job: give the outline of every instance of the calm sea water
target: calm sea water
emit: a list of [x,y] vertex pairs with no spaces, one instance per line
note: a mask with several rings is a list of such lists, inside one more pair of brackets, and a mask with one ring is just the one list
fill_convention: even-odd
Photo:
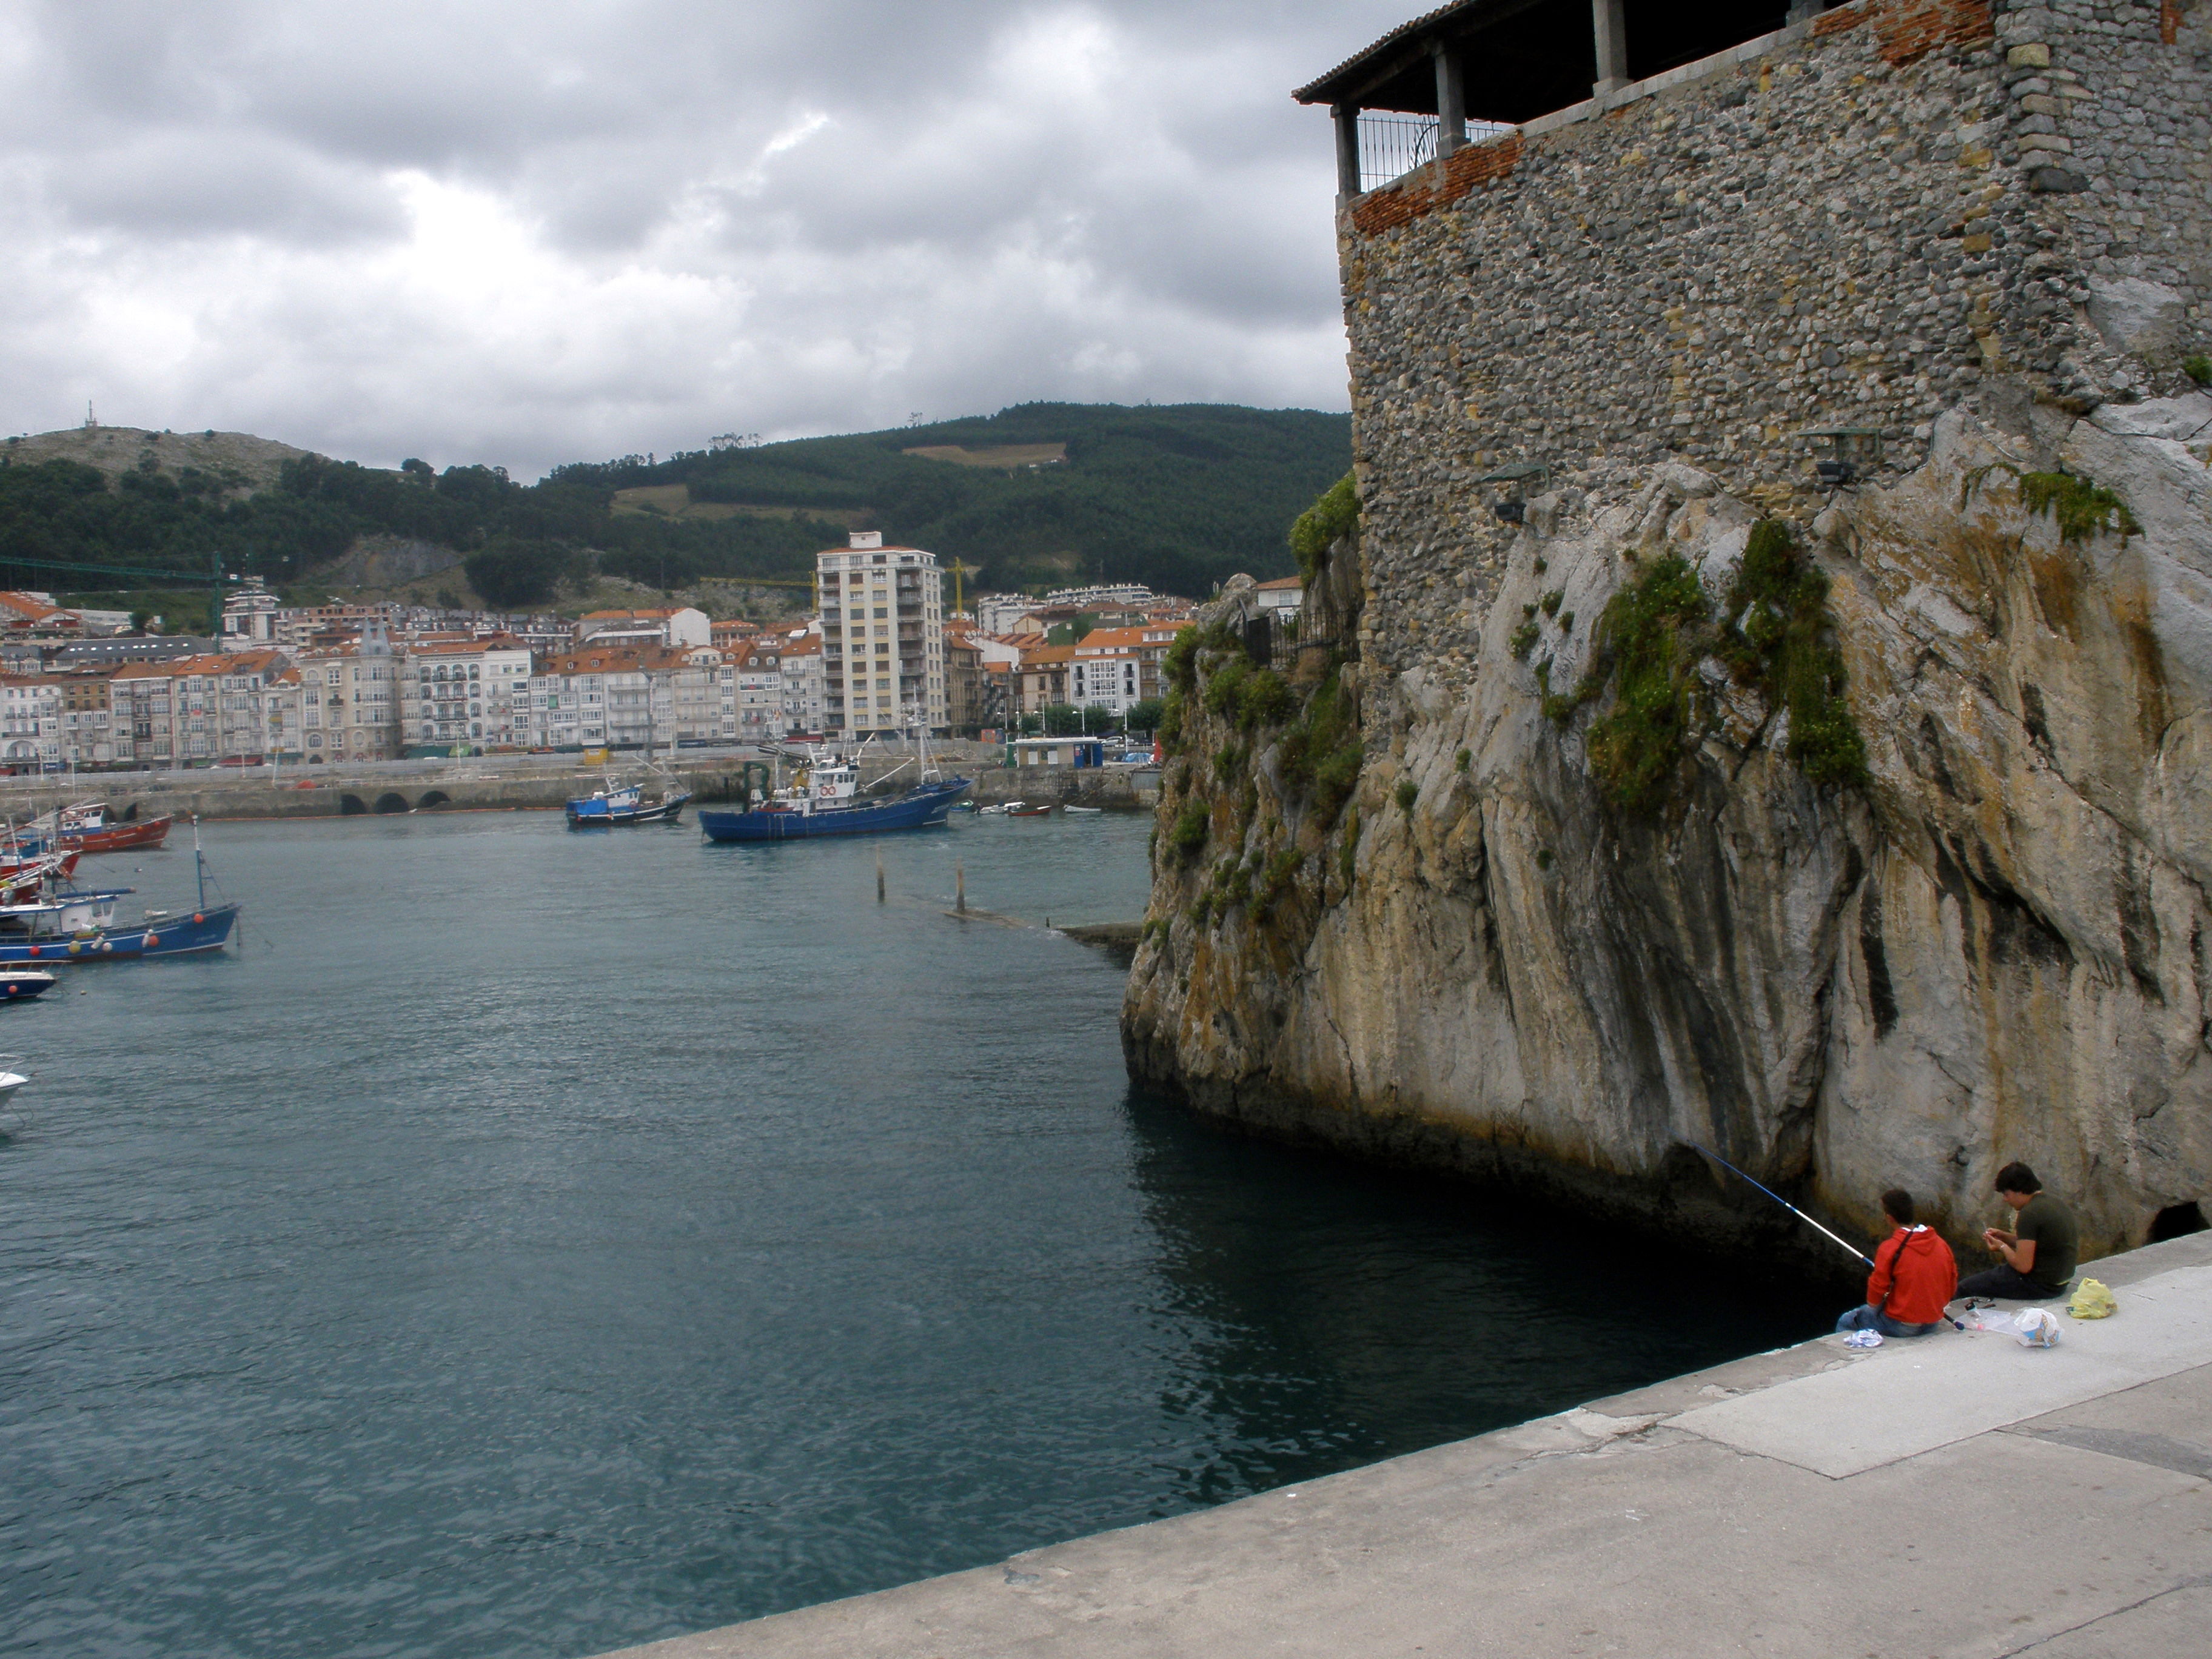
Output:
[[[1036,921],[1133,918],[1144,903],[1145,820],[981,821],[884,842],[718,849],[686,828],[581,836],[541,813],[210,827],[210,863],[248,910],[243,947],[222,958],[77,969],[41,1002],[0,1012],[0,1040],[32,1073],[0,1139],[0,1650],[52,1656],[575,1656],[987,1562],[1036,1544],[1182,1511],[1509,1422],[1819,1329],[1829,1310],[1695,1291],[1685,1265],[1468,1192],[1232,1138],[1127,1087],[1115,1035],[1119,969],[1063,938],[944,918],[959,860],[973,904]],[[188,850],[101,861],[158,904],[191,892]]]

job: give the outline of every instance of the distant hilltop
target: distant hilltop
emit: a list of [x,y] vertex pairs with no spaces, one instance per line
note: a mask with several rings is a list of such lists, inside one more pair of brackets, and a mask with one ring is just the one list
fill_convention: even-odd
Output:
[[565,465],[531,484],[487,465],[366,466],[243,433],[158,431],[96,425],[0,441],[0,577],[114,608],[191,613],[210,557],[319,604],[331,592],[504,611],[601,603],[611,581],[700,603],[785,611],[811,589],[816,553],[860,529],[932,550],[970,584],[985,571],[1000,591],[1136,581],[1162,592],[1201,593],[1239,571],[1270,577],[1290,571],[1289,525],[1352,465],[1348,415],[1226,405],[1033,405],[876,432],[762,443],[714,441],[698,451]]
[[308,457],[312,452],[250,434],[209,430],[184,433],[91,424],[46,433],[7,438],[0,449],[15,465],[33,465],[58,459],[92,465],[113,478],[127,472],[158,471],[173,477],[191,468],[221,477],[232,492],[250,493],[275,486],[283,463]]

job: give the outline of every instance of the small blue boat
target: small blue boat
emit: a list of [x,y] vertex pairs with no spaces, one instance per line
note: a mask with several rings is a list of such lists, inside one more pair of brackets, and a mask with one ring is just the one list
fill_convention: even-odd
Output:
[[969,779],[928,776],[900,796],[883,801],[859,796],[856,765],[830,757],[802,771],[793,787],[775,793],[771,799],[736,811],[700,811],[699,822],[708,838],[719,842],[769,842],[836,836],[884,833],[943,824],[957,802],[972,787]]
[[645,801],[641,785],[633,784],[617,786],[609,779],[609,787],[586,798],[570,799],[566,804],[567,819],[571,828],[616,827],[632,824],[676,820],[684,805],[691,799],[690,793],[670,788],[656,802]]

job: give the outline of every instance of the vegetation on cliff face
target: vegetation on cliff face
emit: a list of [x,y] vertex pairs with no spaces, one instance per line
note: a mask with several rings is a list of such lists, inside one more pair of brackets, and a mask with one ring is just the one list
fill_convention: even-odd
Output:
[[1715,712],[1698,669],[1706,659],[1718,659],[1737,685],[1757,689],[1770,710],[1787,711],[1787,757],[1815,784],[1856,785],[1867,776],[1865,745],[1844,702],[1845,675],[1826,609],[1829,580],[1796,550],[1787,525],[1770,518],[1753,527],[1717,627],[1698,574],[1677,555],[1659,558],[1609,601],[1595,630],[1595,652],[1585,676],[1570,692],[1550,692],[1547,663],[1540,665],[1545,714],[1561,723],[1611,688],[1613,701],[1585,734],[1585,749],[1607,800],[1624,813],[1648,814],[1662,805],[1682,781],[1688,756],[1715,725]]
[[2064,471],[2024,471],[2001,459],[1967,471],[1962,483],[1960,501],[1961,508],[1993,472],[2004,471],[2014,477],[2023,507],[2033,515],[2051,514],[2064,542],[2087,542],[2100,533],[2110,532],[2126,537],[2140,534],[2142,528],[2125,502],[2114,491],[2087,478]]
[[1354,476],[1347,473],[1326,492],[1293,523],[1289,539],[1302,577],[1309,585],[1316,581],[1322,561],[1330,545],[1357,532],[1360,509]]

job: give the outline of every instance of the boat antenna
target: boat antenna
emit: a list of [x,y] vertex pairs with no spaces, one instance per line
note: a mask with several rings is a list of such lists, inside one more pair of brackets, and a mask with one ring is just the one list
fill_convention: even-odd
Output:
[[205,878],[204,855],[201,846],[199,829],[199,816],[196,811],[192,816],[195,862],[198,902],[197,908],[204,914],[206,908],[204,894]]
[[1871,1269],[1876,1266],[1874,1260],[1812,1218],[1801,1209],[1708,1149],[1696,1143],[1687,1143],[1697,1151],[1736,1176],[1818,1231]]

